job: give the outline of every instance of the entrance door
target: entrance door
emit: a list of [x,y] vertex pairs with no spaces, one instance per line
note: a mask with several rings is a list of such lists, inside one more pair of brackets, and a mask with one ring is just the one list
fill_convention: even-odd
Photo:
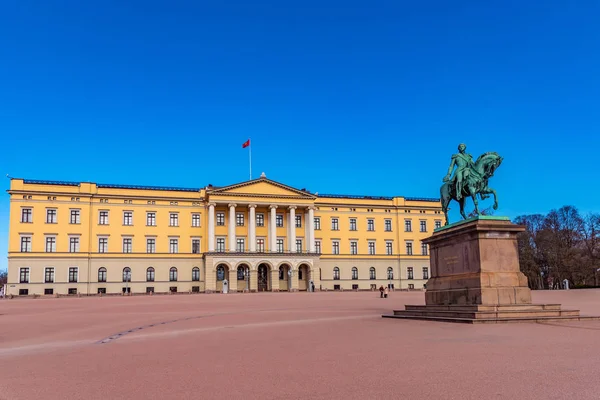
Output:
[[267,291],[268,289],[268,275],[269,271],[267,267],[263,264],[261,264],[258,268],[257,275],[258,291]]

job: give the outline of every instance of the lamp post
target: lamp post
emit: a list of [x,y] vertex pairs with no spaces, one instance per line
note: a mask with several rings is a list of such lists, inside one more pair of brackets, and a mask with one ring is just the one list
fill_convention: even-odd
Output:
[[249,292],[250,292],[250,271],[249,267],[247,267],[245,268],[246,286],[246,291]]

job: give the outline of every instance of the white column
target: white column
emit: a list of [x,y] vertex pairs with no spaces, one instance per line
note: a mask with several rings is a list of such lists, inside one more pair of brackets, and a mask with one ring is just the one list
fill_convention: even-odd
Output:
[[257,206],[253,204],[248,206],[249,210],[249,219],[248,223],[249,227],[249,233],[248,237],[249,243],[249,249],[252,253],[256,251],[256,221],[255,210]]
[[309,233],[309,247],[308,247],[310,252],[316,252],[315,245],[314,220],[314,206],[313,208],[312,206],[308,208],[308,221],[307,221]]
[[236,238],[235,234],[236,230],[235,231],[236,224],[235,209],[237,205],[235,204],[229,204],[229,222],[228,227],[229,251],[231,252],[236,250]]
[[275,252],[276,250],[276,211],[277,207],[276,205],[272,205],[268,208],[270,208],[269,229],[269,251],[271,252]]
[[289,209],[289,218],[288,237],[289,251],[292,252],[296,252],[296,238],[295,215],[295,211],[297,207],[295,206],[290,206]]
[[209,203],[208,226],[208,252],[214,252],[215,250],[215,203]]

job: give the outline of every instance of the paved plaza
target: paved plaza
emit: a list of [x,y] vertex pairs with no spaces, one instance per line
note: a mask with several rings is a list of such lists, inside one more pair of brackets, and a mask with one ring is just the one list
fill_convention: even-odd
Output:
[[[536,324],[473,325],[385,319],[380,316],[406,304],[424,304],[423,292],[394,292],[385,300],[373,292],[288,293],[70,298],[19,299],[0,301],[0,399],[197,399],[201,398],[286,399],[419,399],[423,398],[470,399],[598,399],[600,395],[600,321]],[[562,303],[564,308],[580,309],[583,315],[600,315],[600,289],[533,292],[533,303]]]

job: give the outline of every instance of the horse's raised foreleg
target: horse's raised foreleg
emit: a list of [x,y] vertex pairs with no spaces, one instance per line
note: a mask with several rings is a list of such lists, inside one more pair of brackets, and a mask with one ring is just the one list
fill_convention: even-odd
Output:
[[[496,210],[498,209],[498,203],[497,194],[495,190],[491,188],[487,187],[486,187],[479,193],[486,194],[492,194],[494,197],[494,202],[493,209]],[[482,195],[482,199],[484,198]],[[488,197],[490,196],[486,196],[486,198]]]

